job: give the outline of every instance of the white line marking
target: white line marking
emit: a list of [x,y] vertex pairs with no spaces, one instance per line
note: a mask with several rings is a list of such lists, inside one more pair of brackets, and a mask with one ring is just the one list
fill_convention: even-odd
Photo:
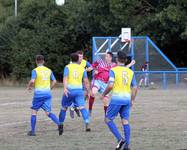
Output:
[[31,104],[31,102],[10,102],[8,103],[4,103],[0,104],[0,106],[4,106],[15,105],[22,105]]
[[[20,125],[21,124],[30,123],[30,121],[24,121],[20,122],[14,122],[10,123],[0,124],[0,127],[9,126]],[[37,120],[38,122],[49,121],[49,119],[44,119],[42,120]]]

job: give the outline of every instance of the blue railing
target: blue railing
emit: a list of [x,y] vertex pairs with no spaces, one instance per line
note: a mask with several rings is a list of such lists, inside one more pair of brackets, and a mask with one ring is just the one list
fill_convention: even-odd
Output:
[[135,71],[135,73],[136,75],[141,74],[149,74],[147,75],[156,74],[161,74],[162,76],[162,82],[163,88],[165,88],[166,90],[168,83],[167,85],[168,82],[168,78],[166,77],[170,74],[176,75],[175,76],[175,82],[176,86],[178,86],[180,81],[179,76],[179,75],[184,74],[182,75],[186,75],[187,78],[187,71]]

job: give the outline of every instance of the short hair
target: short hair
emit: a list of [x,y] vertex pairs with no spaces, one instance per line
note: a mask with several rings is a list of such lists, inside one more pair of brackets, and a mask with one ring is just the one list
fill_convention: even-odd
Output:
[[78,55],[83,55],[83,51],[80,50],[76,52]]
[[41,62],[44,61],[44,56],[42,55],[36,55],[35,59],[37,62]]
[[107,52],[107,54],[109,54],[113,59],[113,53],[111,52]]
[[79,58],[79,57],[77,53],[72,53],[70,56],[72,62],[78,62]]
[[126,53],[122,51],[118,51],[117,56],[119,62],[121,63],[125,63],[127,58],[127,57]]

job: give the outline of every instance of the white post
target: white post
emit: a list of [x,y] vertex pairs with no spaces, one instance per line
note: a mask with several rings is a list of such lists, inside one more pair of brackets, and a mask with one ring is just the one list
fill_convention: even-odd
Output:
[[15,0],[15,18],[17,15],[17,0]]

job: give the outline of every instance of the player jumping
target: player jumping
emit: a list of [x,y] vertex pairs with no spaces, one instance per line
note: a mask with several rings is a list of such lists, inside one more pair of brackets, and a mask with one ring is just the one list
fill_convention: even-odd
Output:
[[[117,64],[112,62],[113,56],[112,52],[107,52],[105,56],[105,60],[100,59],[96,61],[96,62],[92,64],[93,69],[95,69],[95,72],[93,81],[92,90],[92,94],[89,99],[89,112],[91,116],[93,104],[95,99],[95,95],[99,92],[102,94],[107,86],[107,84],[109,77],[109,73],[110,69],[116,66],[116,65]],[[108,99],[109,99],[108,95],[105,95],[105,97],[103,97],[104,110],[105,114],[108,106]],[[135,61],[133,60],[125,67],[130,67],[134,65],[135,63]]]
[[[93,104],[95,99],[95,95],[99,92],[102,94],[106,88],[109,77],[109,70],[116,65],[116,64],[112,62],[113,56],[112,52],[107,52],[105,55],[105,60],[100,59],[93,63],[92,66],[95,71],[94,73],[94,77],[92,85],[92,94],[89,99],[89,112],[91,116]],[[106,114],[106,112],[108,105],[108,95],[105,95],[102,100],[104,105],[104,111]]]
[[35,136],[35,129],[37,117],[37,113],[40,108],[42,108],[45,112],[48,117],[58,125],[59,125],[59,121],[57,117],[52,113],[51,112],[51,100],[52,102],[51,90],[51,88],[52,90],[56,83],[56,80],[51,70],[48,68],[44,66],[44,57],[41,55],[37,55],[36,58],[36,62],[37,66],[38,67],[33,70],[32,71],[32,75],[31,79],[28,84],[28,87],[27,87],[29,91],[32,90],[32,86],[34,86],[35,90],[34,91],[34,95],[32,103],[32,108],[31,106],[32,111],[31,120],[31,131],[28,132],[28,135],[31,136]]
[[[123,149],[124,150],[129,150],[130,138],[130,128],[129,121],[130,109],[131,107],[134,103],[137,91],[137,86],[135,77],[134,72],[130,69],[124,66],[125,61],[126,59],[126,55],[123,51],[119,51],[117,55],[117,66],[111,69],[110,74],[109,81],[108,85],[103,94],[102,97],[105,97],[112,89],[112,95],[111,100],[109,106],[107,110],[106,117],[105,121],[108,126],[110,130],[116,138],[118,142],[116,149],[117,150]],[[118,114],[119,112],[122,121],[122,125],[124,130],[124,139],[121,135],[118,130],[118,129],[113,121]]]
[[85,107],[85,98],[83,88],[83,82],[87,92],[89,92],[90,88],[89,85],[89,81],[88,79],[86,70],[80,65],[79,64],[78,60],[79,60],[78,54],[74,53],[72,54],[71,55],[71,59],[72,63],[71,63],[65,67],[64,72],[63,83],[64,89],[64,93],[62,99],[61,106],[62,104],[61,110],[59,116],[60,125],[59,130],[59,135],[62,135],[63,131],[63,126],[66,115],[67,108],[73,103],[77,106],[78,106],[83,118],[84,122],[86,126],[86,132],[91,131],[91,129],[89,127],[89,116],[88,112]]

